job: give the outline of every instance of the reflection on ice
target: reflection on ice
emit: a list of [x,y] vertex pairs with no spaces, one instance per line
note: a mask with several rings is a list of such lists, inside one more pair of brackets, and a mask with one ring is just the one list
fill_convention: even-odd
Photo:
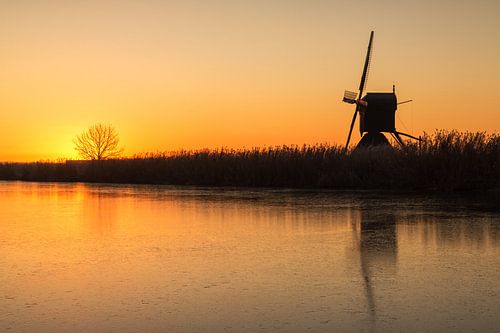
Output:
[[373,277],[374,271],[378,271],[382,266],[383,274],[388,275],[394,275],[397,258],[397,242],[396,219],[392,211],[388,210],[382,213],[361,208],[359,221],[353,221],[353,229],[358,240],[359,246],[361,272],[364,283],[365,292],[368,306],[371,316],[376,317],[376,302],[375,287]]
[[236,331],[240,332],[273,331],[353,331],[430,331],[451,332],[470,331],[495,332],[499,326],[500,254],[498,201],[479,198],[438,198],[380,194],[369,192],[350,192],[184,188],[161,186],[136,186],[2,182],[0,186],[0,277],[0,301],[3,311],[0,321],[0,330],[49,332],[82,331],[131,332],[138,331],[165,332]]

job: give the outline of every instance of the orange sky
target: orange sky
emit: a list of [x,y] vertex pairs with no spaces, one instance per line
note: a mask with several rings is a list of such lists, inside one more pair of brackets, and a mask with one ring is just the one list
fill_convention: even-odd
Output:
[[[398,110],[397,129],[418,135],[423,131],[431,132],[436,128],[495,131],[499,129],[500,117],[495,96],[500,84],[500,2],[492,0],[466,1],[359,1],[294,0],[218,1],[25,1],[1,1],[0,13],[0,161],[21,161],[75,157],[72,139],[90,125],[100,122],[113,124],[118,130],[127,155],[141,152],[222,147],[243,147],[324,142],[344,143],[354,106],[341,103],[344,89],[355,90],[358,86],[370,31],[375,29],[374,50],[367,91],[390,91],[394,82],[400,100],[414,98],[414,103],[403,105]],[[355,131],[354,141],[359,140],[359,132]]]

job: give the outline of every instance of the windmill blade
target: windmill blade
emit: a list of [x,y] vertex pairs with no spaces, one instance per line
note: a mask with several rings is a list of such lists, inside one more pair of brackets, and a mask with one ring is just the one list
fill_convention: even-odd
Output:
[[347,151],[349,144],[352,132],[354,126],[358,111],[357,107],[353,115],[352,121],[351,123],[349,132],[345,148],[346,152]]
[[343,99],[343,102],[351,104],[355,104],[356,102],[357,93],[346,90],[345,91]]
[[[361,99],[366,83],[371,57],[374,32],[375,31],[371,31],[366,57],[360,84],[359,89],[359,97],[358,101],[353,100],[356,104],[356,108],[352,120],[345,148],[346,152],[347,151],[352,133],[353,128],[356,120],[357,114],[361,109],[360,103],[358,103]],[[352,97],[350,101],[348,95],[346,99],[346,93],[344,96],[344,101],[350,103],[352,99]],[[355,94],[352,91],[351,94]]]
[[360,83],[359,90],[360,91],[359,96],[360,100],[363,96],[362,95],[365,88],[368,74],[371,57],[372,49],[372,45],[373,41],[374,31],[371,31],[367,52],[364,65],[363,72]]

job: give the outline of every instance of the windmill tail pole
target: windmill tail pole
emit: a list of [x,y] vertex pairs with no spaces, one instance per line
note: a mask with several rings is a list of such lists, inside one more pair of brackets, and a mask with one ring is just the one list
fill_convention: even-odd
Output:
[[392,133],[393,135],[401,146],[402,147],[404,148],[405,147],[405,143],[404,142],[400,136],[400,133],[399,132],[396,132]]
[[414,139],[418,141],[422,141],[422,139],[420,137],[418,138],[414,136],[401,132],[395,131],[397,132],[393,132],[399,135],[407,136],[408,137]]

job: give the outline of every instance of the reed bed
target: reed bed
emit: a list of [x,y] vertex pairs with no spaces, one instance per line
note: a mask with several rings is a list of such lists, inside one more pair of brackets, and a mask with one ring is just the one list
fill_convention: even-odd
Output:
[[364,149],[352,149],[346,152],[341,146],[324,144],[297,146],[285,146],[236,150],[226,149],[191,151],[180,151],[172,153],[149,153],[126,158],[101,161],[68,161],[56,163],[43,162],[29,163],[0,163],[0,179],[4,180],[127,183],[217,186],[320,188],[375,189],[451,191],[496,189],[500,188],[500,135],[480,132],[437,131],[431,135],[425,134],[421,143],[409,143],[405,148],[375,147]]

